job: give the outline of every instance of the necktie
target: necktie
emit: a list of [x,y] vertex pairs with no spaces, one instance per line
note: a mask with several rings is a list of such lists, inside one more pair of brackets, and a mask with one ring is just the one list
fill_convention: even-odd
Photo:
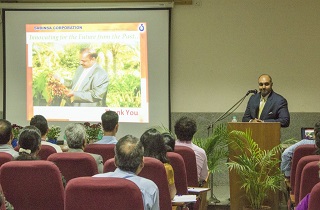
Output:
[[263,109],[266,102],[266,99],[264,98],[262,98],[260,102],[259,111],[258,116],[259,120]]

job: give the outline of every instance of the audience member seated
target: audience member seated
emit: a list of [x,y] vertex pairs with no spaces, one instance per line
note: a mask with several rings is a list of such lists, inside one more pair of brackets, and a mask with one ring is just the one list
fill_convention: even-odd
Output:
[[197,130],[197,126],[195,121],[193,119],[186,117],[182,117],[175,123],[174,127],[175,133],[178,139],[175,145],[178,146],[185,146],[190,148],[194,150],[196,157],[197,168],[198,178],[199,184],[201,185],[205,182],[206,182],[208,176],[208,172],[207,157],[205,152],[203,149],[192,143],[192,139]]
[[143,156],[144,150],[142,145],[139,141],[139,139],[130,135],[127,135],[118,140],[115,149],[115,162],[117,169],[113,172],[104,173],[95,175],[94,177],[113,177],[124,178],[129,180],[133,182],[138,186],[141,191],[145,210],[159,210],[159,191],[157,185],[152,181],[148,179],[138,176],[142,169],[144,165],[143,160]]
[[40,149],[41,143],[41,135],[40,131],[37,127],[33,126],[27,126],[22,129],[22,130],[19,136],[18,142],[19,148],[19,156],[15,159],[18,160],[22,160],[20,161],[29,160],[39,160],[38,156],[37,155]]
[[61,147],[57,145],[46,141],[47,139],[47,137],[46,136],[49,129],[47,121],[45,117],[41,115],[36,115],[31,119],[30,124],[36,127],[40,130],[41,134],[41,145],[48,145],[54,147],[56,150],[56,152],[62,152],[62,151]]
[[11,144],[12,138],[13,140],[12,126],[10,122],[4,119],[0,119],[0,152],[4,152],[8,153],[12,155],[14,159],[18,157],[19,153],[16,151],[14,149]]
[[151,157],[155,158],[159,160],[163,163],[165,168],[169,187],[171,201],[173,199],[176,194],[176,189],[174,179],[174,172],[172,167],[169,162],[169,160],[166,153],[167,153],[163,138],[160,132],[153,128],[151,128],[142,134],[140,140],[144,148],[144,156],[147,157]]
[[118,114],[114,111],[109,110],[102,114],[101,118],[103,130],[104,133],[102,139],[94,143],[97,144],[115,144],[117,143],[116,134],[118,130],[119,125],[118,122],[119,118]]
[[[33,126],[27,126],[22,129],[22,130],[19,136],[18,142],[19,148],[19,156],[15,159],[21,161],[36,160],[41,159],[37,156],[39,152],[41,145],[41,133],[39,129],[37,127]],[[61,174],[62,182],[65,188],[66,184],[65,178]]]
[[[281,167],[280,165],[281,170],[287,178],[290,177],[291,167],[291,161],[295,150],[298,146],[308,144],[315,144],[315,140],[303,139],[302,140],[290,146],[283,151],[281,158]],[[320,130],[320,121],[316,123],[314,127],[314,137]],[[318,146],[316,143],[316,145],[319,149],[320,145],[320,141]],[[319,150],[315,153],[320,154]]]
[[168,152],[174,152],[175,145],[175,141],[176,141],[173,135],[167,132],[163,133],[162,134],[162,135],[165,145],[167,153]]
[[[72,124],[68,124],[65,128],[65,137],[69,148],[68,152],[84,152],[84,149],[86,145],[86,130],[82,124],[78,123],[70,123]],[[94,154],[90,153],[87,154],[90,154],[94,158],[97,164],[98,168],[98,172],[101,173],[103,172],[103,161],[101,155]]]

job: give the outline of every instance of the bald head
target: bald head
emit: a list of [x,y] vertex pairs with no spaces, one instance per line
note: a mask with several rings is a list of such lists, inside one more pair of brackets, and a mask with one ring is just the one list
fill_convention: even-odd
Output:
[[272,82],[272,77],[270,75],[266,74],[263,74],[259,76],[258,81],[261,77],[265,77],[269,78],[270,82]]
[[271,76],[267,74],[262,74],[258,79],[259,90],[262,96],[264,97],[271,93],[272,92],[272,88],[273,84]]
[[143,154],[144,152],[143,147],[138,138],[135,137],[131,135],[127,135],[123,137],[117,142],[117,143],[115,147],[115,162],[117,167],[122,170],[136,173],[136,172],[140,165],[143,161]]

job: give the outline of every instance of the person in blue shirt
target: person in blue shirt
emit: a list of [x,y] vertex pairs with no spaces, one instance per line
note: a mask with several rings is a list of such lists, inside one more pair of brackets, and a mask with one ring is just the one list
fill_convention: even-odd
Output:
[[116,134],[118,130],[119,124],[118,125],[119,117],[117,113],[117,112],[109,110],[102,114],[101,118],[103,130],[104,133],[102,139],[94,143],[97,144],[115,144],[117,143]]
[[159,190],[156,184],[152,181],[148,179],[138,176],[144,166],[143,157],[144,149],[139,139],[131,135],[127,135],[118,140],[115,149],[115,164],[117,168],[114,172],[110,172],[101,174],[94,175],[93,177],[113,177],[124,178],[129,180],[135,183],[139,188],[141,192],[144,205],[144,210],[160,210],[159,203]]
[[[314,140],[306,139],[302,139],[302,140],[286,148],[282,154],[281,159],[281,164],[280,166],[281,170],[287,178],[290,177],[291,169],[291,161],[295,150],[298,146],[308,144],[316,144],[317,148],[320,148],[320,142],[318,142]],[[316,123],[314,127],[314,136],[316,136],[320,131],[320,121]],[[320,150],[315,153],[320,154]]]

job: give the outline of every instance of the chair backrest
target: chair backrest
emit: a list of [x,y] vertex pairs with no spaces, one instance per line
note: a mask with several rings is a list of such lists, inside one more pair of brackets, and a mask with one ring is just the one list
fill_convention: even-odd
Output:
[[117,167],[115,165],[115,159],[113,158],[109,159],[104,163],[104,165],[103,171],[104,173],[109,172],[113,172]]
[[55,148],[51,146],[47,145],[41,145],[41,148],[38,154],[39,158],[42,160],[47,160],[48,157],[52,154],[57,153]]
[[121,178],[114,178],[92,177],[81,177],[70,180],[67,185],[65,192],[65,210],[86,210],[90,209],[99,210],[129,210],[127,209],[144,210],[143,204],[142,195],[137,185],[129,180]]
[[304,168],[301,175],[301,179],[300,188],[298,196],[298,202],[300,202],[307,194],[311,192],[312,188],[320,181],[319,176],[319,158],[318,160],[307,163]]
[[312,189],[310,193],[308,205],[308,210],[319,210],[320,202],[320,183],[317,183]]
[[[295,185],[294,191],[290,192],[295,195],[295,203],[298,203],[299,201],[299,196],[301,188],[301,187],[304,188],[302,181],[302,174],[304,169],[307,164],[313,161],[319,161],[320,157],[319,155],[307,155],[309,156],[305,156],[300,159],[297,164],[295,176],[295,180],[294,187]],[[318,176],[318,173],[317,174]],[[310,190],[311,192],[311,189]]]
[[184,161],[186,167],[187,177],[188,186],[191,187],[197,187],[199,186],[198,179],[197,168],[195,152],[190,148],[185,146],[177,146],[176,144],[174,151],[175,152],[181,155]]
[[63,210],[64,206],[64,190],[62,182],[61,174],[58,167],[53,163],[49,161],[37,160],[31,161],[11,161],[2,165],[0,169],[0,182],[6,199],[14,206],[15,210]]
[[7,162],[8,162],[12,160],[13,160],[13,156],[11,154],[4,152],[0,152],[0,166]]
[[109,159],[114,158],[115,154],[114,148],[115,146],[115,144],[89,144],[85,147],[84,151],[90,153],[97,154],[101,155],[103,159],[103,163],[104,163]]
[[50,155],[47,160],[50,161],[54,162],[58,167],[65,178],[67,182],[72,179],[77,177],[92,176],[98,173],[98,171],[97,164],[94,158],[90,154],[83,152],[68,152],[64,153],[55,153]]
[[[140,173],[139,172],[139,176],[146,178],[153,181],[158,187],[159,191],[159,197],[160,209],[163,210],[171,210],[172,208],[168,183],[166,172],[164,166],[162,162],[154,158],[148,157],[144,157],[144,167]],[[109,172],[114,171],[116,167],[114,163],[114,158],[112,158],[105,162],[104,167],[104,172]]]
[[173,167],[174,173],[175,184],[177,192],[177,194],[184,195],[188,194],[188,190],[187,177],[186,169],[184,161],[181,155],[177,153],[173,152],[167,152],[167,157],[169,158],[171,166]]
[[313,144],[309,144],[305,145],[301,145],[297,147],[294,151],[291,164],[290,181],[290,183],[292,191],[291,191],[292,193],[296,191],[294,189],[295,187],[295,182],[296,168],[300,159],[305,156],[310,155],[314,155],[317,149],[315,145]]

